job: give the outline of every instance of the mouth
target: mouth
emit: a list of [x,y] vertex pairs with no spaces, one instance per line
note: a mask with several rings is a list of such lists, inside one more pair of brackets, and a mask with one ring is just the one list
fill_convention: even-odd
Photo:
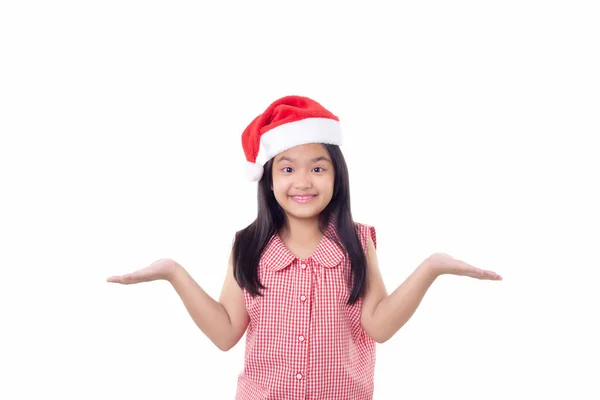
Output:
[[296,196],[289,196],[293,199],[292,200],[298,203],[307,203],[313,200],[316,196],[317,195],[298,195]]

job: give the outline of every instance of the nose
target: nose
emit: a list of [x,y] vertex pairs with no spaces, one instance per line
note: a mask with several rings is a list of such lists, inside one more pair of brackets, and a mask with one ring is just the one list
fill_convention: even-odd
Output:
[[310,171],[306,172],[307,171],[299,171],[299,173],[295,174],[295,178],[294,185],[296,189],[306,189],[311,187],[312,186],[312,182],[311,178]]

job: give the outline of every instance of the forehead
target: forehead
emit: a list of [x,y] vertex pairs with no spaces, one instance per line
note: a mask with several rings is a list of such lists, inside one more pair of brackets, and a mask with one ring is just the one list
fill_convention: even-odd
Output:
[[311,143],[309,144],[299,145],[280,153],[275,157],[275,161],[276,161],[284,157],[301,161],[306,159],[310,159],[318,157],[325,157],[329,158],[329,154],[325,147],[321,144],[317,143]]

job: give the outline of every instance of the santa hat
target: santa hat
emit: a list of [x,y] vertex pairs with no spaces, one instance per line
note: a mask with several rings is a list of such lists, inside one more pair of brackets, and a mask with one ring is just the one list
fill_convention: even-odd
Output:
[[306,97],[298,96],[287,96],[273,102],[265,111],[254,119],[242,133],[242,144],[246,159],[246,177],[252,181],[258,181],[262,177],[264,164],[279,153],[299,145],[311,143],[342,145],[342,134],[338,117],[334,115],[317,102]]

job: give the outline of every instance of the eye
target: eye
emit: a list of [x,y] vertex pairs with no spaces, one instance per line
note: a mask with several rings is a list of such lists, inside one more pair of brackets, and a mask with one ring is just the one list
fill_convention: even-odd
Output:
[[284,172],[290,173],[292,172],[292,168],[290,167],[285,167],[281,170]]
[[317,170],[321,170],[319,171],[315,171],[318,172],[322,172],[325,170],[321,167],[316,167],[313,169]]

